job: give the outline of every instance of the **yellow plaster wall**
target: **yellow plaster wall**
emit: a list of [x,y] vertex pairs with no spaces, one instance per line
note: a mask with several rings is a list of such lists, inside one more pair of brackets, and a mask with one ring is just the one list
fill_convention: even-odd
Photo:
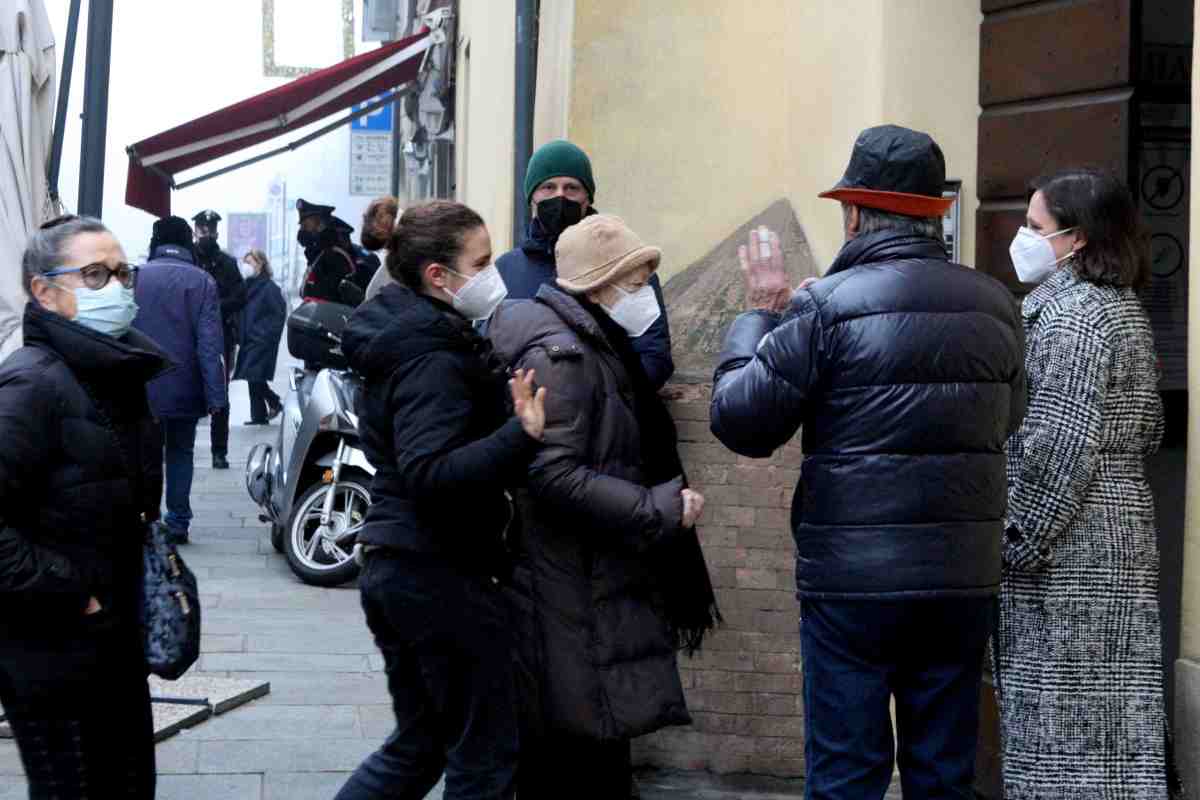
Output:
[[[964,179],[963,259],[970,262],[973,249],[979,22],[978,4],[956,0],[808,0],[761,0],[751,6],[735,0],[574,0],[573,61],[566,134],[591,154],[598,184],[597,207],[625,217],[645,238],[664,247],[666,276],[699,258],[737,226],[783,195],[793,202],[819,263],[827,266],[842,242],[838,205],[815,197],[839,178],[856,135],[863,127],[887,121],[928,129],[946,150],[949,176]],[[543,117],[557,113],[549,101],[538,108]],[[535,129],[552,129],[539,119]]]
[[457,199],[475,209],[487,222],[492,239],[493,251],[498,255],[511,247],[514,106],[515,0],[460,0],[460,14],[457,74]]

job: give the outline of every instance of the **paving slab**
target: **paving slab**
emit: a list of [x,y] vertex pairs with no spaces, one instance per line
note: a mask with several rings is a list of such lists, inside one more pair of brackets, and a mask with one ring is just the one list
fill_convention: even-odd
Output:
[[152,696],[161,698],[172,697],[207,701],[215,714],[219,715],[239,706],[266,695],[270,692],[270,681],[252,678],[232,678],[202,674],[189,674],[176,681],[167,681],[151,676],[150,683]]
[[160,742],[178,733],[183,730],[200,724],[211,717],[213,712],[211,706],[199,706],[183,704],[163,703],[152,703],[152,712],[155,742]]
[[198,740],[302,740],[315,738],[354,739],[363,738],[360,720],[355,706],[286,706],[253,704],[212,719],[201,726],[186,732],[188,738]]
[[259,800],[262,796],[263,776],[255,774],[213,774],[211,775],[164,775],[159,777],[156,793],[156,800]]
[[307,739],[267,740],[231,740],[199,741],[198,773],[314,772],[347,771],[355,769],[363,759],[378,747],[378,743],[361,738],[336,739],[315,735]]

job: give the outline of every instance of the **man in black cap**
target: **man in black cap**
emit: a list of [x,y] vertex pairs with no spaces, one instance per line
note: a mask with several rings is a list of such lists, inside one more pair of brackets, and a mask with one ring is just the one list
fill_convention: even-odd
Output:
[[[231,374],[239,333],[240,314],[246,303],[246,289],[235,259],[221,250],[218,244],[218,224],[222,218],[215,210],[207,209],[198,213],[192,218],[195,228],[195,247],[197,255],[197,265],[213,277],[217,285],[220,298],[220,308],[224,337],[224,372],[227,387]],[[211,417],[211,438],[213,469],[228,469],[229,410],[227,406]]]
[[810,798],[882,798],[892,777],[894,748],[888,700],[894,699],[904,797],[972,798],[981,669],[999,587],[1006,501],[1005,442],[1024,416],[1026,400],[1022,323],[1011,294],[994,278],[947,261],[942,240],[944,161],[940,147],[925,133],[890,125],[867,129],[858,138],[842,182],[821,195],[841,202],[845,244],[824,277],[791,291],[777,235],[759,228],[739,251],[750,310],[732,323],[715,371],[711,429],[726,446],[743,456],[767,457],[802,430],[803,465],[792,511],[804,676],[807,788]]
[[303,300],[342,303],[346,302],[340,287],[342,280],[352,277],[355,271],[355,262],[350,252],[342,246],[341,241],[346,236],[338,230],[339,224],[344,227],[351,227],[333,215],[334,207],[309,203],[300,198],[296,204],[300,225],[296,239],[304,248],[308,267],[301,293]]
[[172,216],[155,221],[149,249],[150,259],[141,269],[135,290],[138,311],[132,325],[151,338],[169,354],[174,367],[147,384],[147,396],[154,415],[161,423],[164,432],[165,498],[167,513],[163,516],[172,543],[187,543],[191,518],[190,495],[194,469],[194,446],[199,418],[228,412],[227,385],[221,361],[224,348],[218,287],[214,279],[196,266],[192,229],[183,218]]

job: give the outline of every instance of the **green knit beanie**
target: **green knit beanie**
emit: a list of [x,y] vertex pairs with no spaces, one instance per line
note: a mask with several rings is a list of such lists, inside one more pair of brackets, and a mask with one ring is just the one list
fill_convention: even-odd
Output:
[[586,153],[577,146],[565,140],[555,140],[544,145],[536,150],[528,163],[524,186],[527,202],[531,200],[533,193],[542,182],[555,177],[571,177],[580,181],[588,192],[589,201],[594,201],[595,185],[589,158]]

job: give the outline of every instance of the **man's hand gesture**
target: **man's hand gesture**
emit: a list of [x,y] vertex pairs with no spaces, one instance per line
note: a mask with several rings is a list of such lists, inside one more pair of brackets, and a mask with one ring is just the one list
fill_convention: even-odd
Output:
[[749,232],[747,245],[739,246],[738,257],[746,282],[747,307],[751,310],[763,310],[782,313],[788,306],[793,293],[777,234],[761,225]]
[[509,381],[509,386],[514,404],[515,413],[527,435],[538,441],[542,440],[544,433],[546,387],[541,387],[534,391],[534,371],[517,369]]

